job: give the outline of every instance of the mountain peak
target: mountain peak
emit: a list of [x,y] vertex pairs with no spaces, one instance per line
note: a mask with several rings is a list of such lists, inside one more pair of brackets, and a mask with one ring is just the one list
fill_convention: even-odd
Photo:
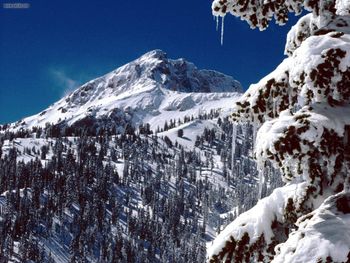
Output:
[[167,53],[162,50],[158,49],[154,49],[156,50],[152,50],[142,55],[139,59],[146,59],[155,58],[161,60],[166,60],[167,58]]
[[198,115],[198,113],[212,109],[221,108],[224,100],[226,105],[231,105],[231,99],[239,97],[242,90],[240,83],[231,77],[212,70],[198,69],[194,64],[183,59],[169,59],[164,51],[157,49],[146,53],[137,59],[101,77],[90,81],[37,115],[26,118],[12,127],[19,128],[39,126],[43,127],[48,123],[58,124],[63,122],[71,125],[85,119],[94,120],[117,120],[120,124],[122,115],[134,124],[149,122],[153,128],[157,125],[162,126],[160,122],[166,120],[172,111],[177,117],[182,116]]
[[[146,53],[129,63],[100,78],[93,80],[82,86],[83,89],[86,85],[100,86],[99,92],[92,92],[96,95],[101,95],[101,91],[105,91],[104,86],[110,87],[113,91],[113,95],[119,95],[124,92],[133,93],[137,90],[149,90],[150,88],[161,87],[172,91],[185,92],[202,92],[206,93],[215,92],[241,92],[242,88],[240,83],[229,76],[213,70],[198,69],[192,62],[189,62],[183,58],[175,59],[169,59],[166,52],[159,49],[155,49]],[[102,85],[100,82],[107,83],[107,85]]]

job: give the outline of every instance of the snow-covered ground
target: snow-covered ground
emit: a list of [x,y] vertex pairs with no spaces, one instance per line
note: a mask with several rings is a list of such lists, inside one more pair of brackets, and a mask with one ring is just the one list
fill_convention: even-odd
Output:
[[[176,141],[183,146],[188,147],[186,148],[192,149],[195,145],[196,137],[202,134],[203,134],[205,128],[210,129],[218,129],[217,123],[216,125],[217,120],[202,120],[198,119],[181,125],[169,130],[164,132],[158,133],[159,136],[167,136],[170,140],[174,142]],[[178,136],[178,132],[181,128],[183,131],[183,136],[181,137]]]

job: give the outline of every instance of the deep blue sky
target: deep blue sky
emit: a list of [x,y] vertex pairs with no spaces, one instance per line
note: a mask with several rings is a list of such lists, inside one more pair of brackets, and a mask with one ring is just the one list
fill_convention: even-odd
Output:
[[[274,69],[282,59],[286,33],[291,25],[280,27],[272,24],[267,31],[250,30],[247,24],[232,16],[226,16],[225,23],[224,46],[220,46],[220,32],[216,32],[216,26],[210,11],[211,0],[179,0],[175,1],[143,0],[126,1],[112,0],[97,0],[93,1],[75,0],[19,0],[14,2],[26,2],[31,4],[30,9],[16,10],[3,9],[3,3],[15,0],[0,0],[0,123],[11,122],[38,112],[57,100],[66,92],[84,82],[108,72],[134,59],[152,49],[162,49],[172,58],[183,57],[193,62],[200,68],[214,69],[232,76],[240,81],[246,88]],[[293,19],[292,25],[295,21],[294,14]]]

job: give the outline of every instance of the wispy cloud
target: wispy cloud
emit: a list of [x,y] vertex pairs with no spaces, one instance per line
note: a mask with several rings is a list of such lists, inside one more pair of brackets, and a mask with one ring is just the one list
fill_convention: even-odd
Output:
[[74,79],[66,74],[66,72],[62,70],[56,69],[51,69],[50,72],[54,80],[57,84],[57,88],[58,87],[62,89],[62,96],[66,96],[67,95],[73,91],[78,87],[81,85],[81,81]]

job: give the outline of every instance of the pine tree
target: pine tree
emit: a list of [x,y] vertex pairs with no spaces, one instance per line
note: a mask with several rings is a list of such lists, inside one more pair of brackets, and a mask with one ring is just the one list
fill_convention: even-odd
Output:
[[179,129],[177,132],[177,136],[181,138],[183,137],[184,133],[183,129]]
[[[340,225],[349,223],[342,215],[350,213],[349,170],[350,165],[348,136],[350,122],[350,2],[346,0],[328,0],[320,1],[298,0],[275,1],[245,0],[215,0],[212,5],[214,15],[223,16],[230,13],[248,22],[252,28],[266,29],[273,17],[279,25],[287,21],[289,12],[300,14],[303,9],[312,12],[301,18],[288,34],[285,54],[289,56],[273,72],[256,84],[251,86],[236,105],[232,118],[234,124],[250,122],[258,128],[255,151],[259,169],[263,171],[270,161],[275,168],[280,168],[283,181],[288,185],[277,189],[268,197],[262,200],[248,212],[240,216],[220,234],[208,252],[210,262],[254,262],[259,261],[270,262],[298,262],[313,261],[305,258],[305,251],[309,251],[311,257],[321,262],[348,262],[350,253],[350,244],[346,243],[342,250],[333,250],[336,241],[328,240],[324,227],[314,227],[314,222],[322,219],[338,239],[349,237],[350,233],[343,230]],[[336,216],[325,216],[325,214],[337,214],[337,224],[332,221]]]

